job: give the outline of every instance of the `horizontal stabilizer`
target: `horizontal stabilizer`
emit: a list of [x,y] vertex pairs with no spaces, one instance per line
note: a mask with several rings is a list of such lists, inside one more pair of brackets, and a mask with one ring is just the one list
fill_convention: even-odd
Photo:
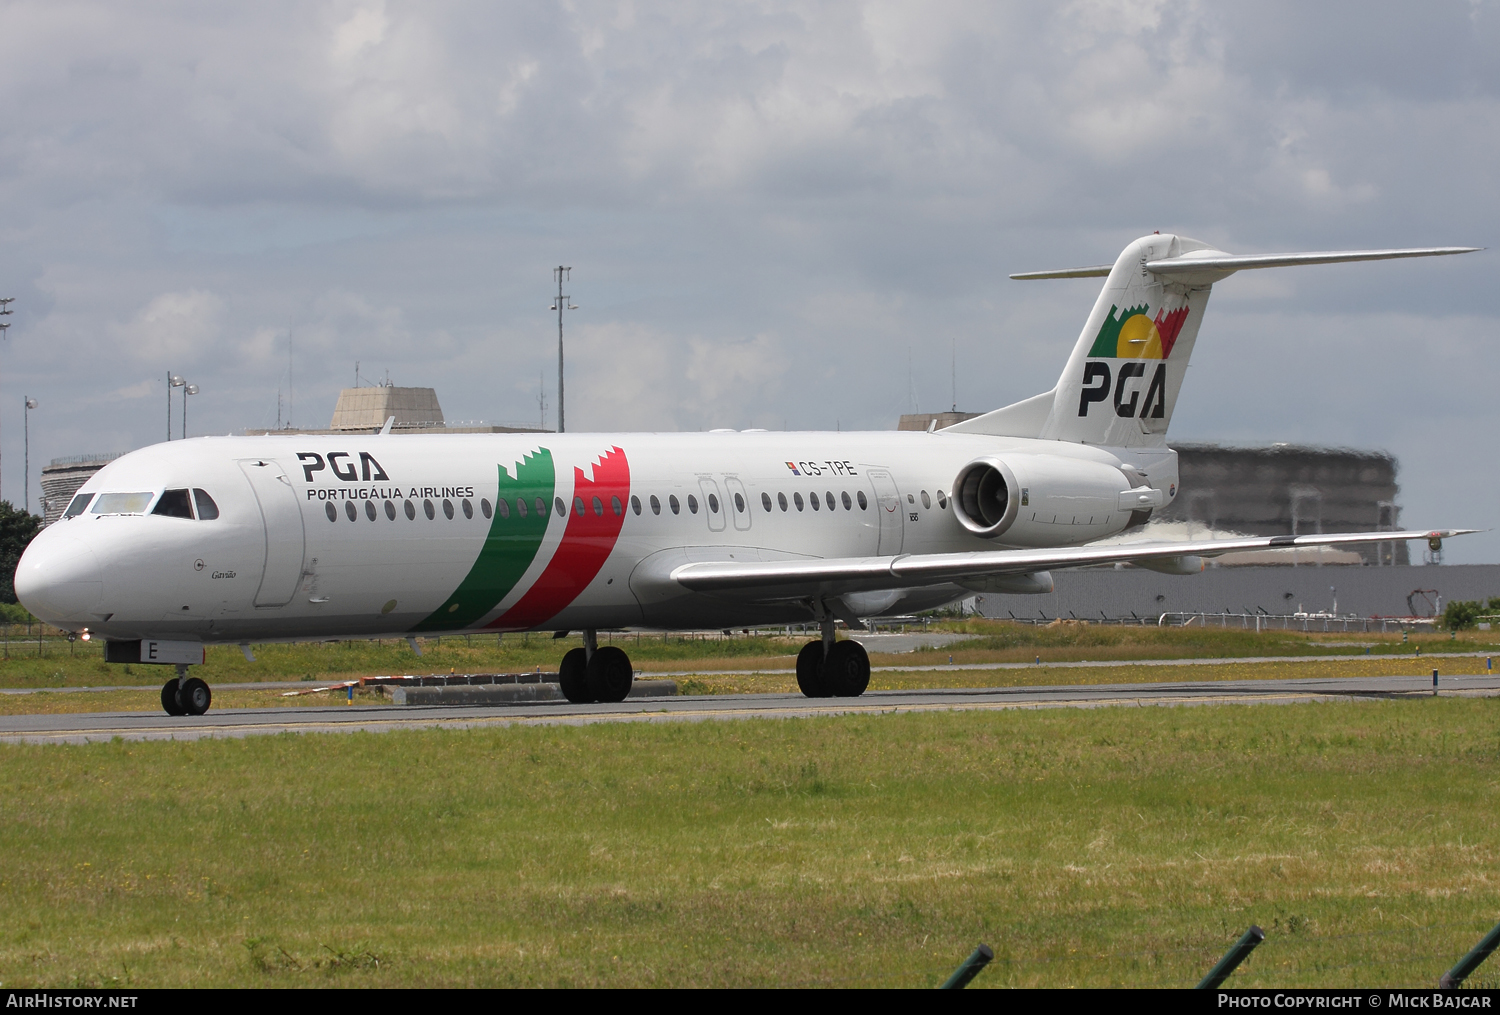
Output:
[[[1458,254],[1479,251],[1478,247],[1428,247],[1346,251],[1330,251],[1253,255],[1232,255],[1213,250],[1195,250],[1177,257],[1152,260],[1144,264],[1147,270],[1159,275],[1176,275],[1213,272],[1222,277],[1234,271],[1260,268],[1380,260]],[[1008,276],[1015,280],[1028,280],[1106,277],[1112,272],[1113,264],[1017,273]]]
[[1380,260],[1457,254],[1473,252],[1483,248],[1469,247],[1433,247],[1374,250],[1291,253],[1256,255],[1223,255],[1208,251],[1195,251],[1180,257],[1148,261],[1145,266],[1147,270],[1157,274],[1178,274],[1210,270],[1217,271],[1234,271],[1260,268]]
[[1413,540],[1437,541],[1478,530],[1451,529],[1445,530],[1344,533],[1179,541],[1158,541],[1065,548],[1024,549],[856,558],[806,559],[779,561],[716,561],[689,563],[671,570],[671,580],[691,591],[761,602],[806,599],[813,590],[821,596],[949,584],[970,584],[979,579],[1104,564],[1161,562],[1165,567],[1194,556],[1213,557],[1224,553],[1254,550],[1352,545]]
[[1015,280],[1028,280],[1074,278],[1107,277],[1114,266],[1110,264],[1085,267],[1028,272],[1012,274],[1008,277]]

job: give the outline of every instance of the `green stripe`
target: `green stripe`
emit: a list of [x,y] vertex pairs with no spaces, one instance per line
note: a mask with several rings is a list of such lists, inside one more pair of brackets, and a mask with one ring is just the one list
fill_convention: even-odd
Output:
[[1118,340],[1124,322],[1134,315],[1148,313],[1148,308],[1146,304],[1122,311],[1116,319],[1117,306],[1112,305],[1109,313],[1102,325],[1089,354],[1089,358],[1118,358]]
[[[547,528],[555,482],[554,464],[549,449],[541,448],[534,454],[528,454],[516,467],[516,478],[512,479],[503,465],[498,466],[499,480],[498,497],[504,501],[505,512],[496,503],[490,531],[468,575],[443,605],[413,628],[413,632],[460,629],[475,623],[492,610],[515,586],[535,558]],[[518,501],[525,501],[526,514],[523,518],[517,505]]]

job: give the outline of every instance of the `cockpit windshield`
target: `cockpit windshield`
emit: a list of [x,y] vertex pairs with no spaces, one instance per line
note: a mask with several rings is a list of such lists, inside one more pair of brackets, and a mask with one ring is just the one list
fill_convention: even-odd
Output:
[[63,518],[72,518],[84,512],[92,498],[93,494],[88,494],[80,493],[75,496],[70,503],[64,514]]
[[96,515],[115,514],[143,514],[155,495],[151,492],[129,492],[127,493],[106,493],[98,495],[91,512]]
[[192,519],[193,515],[188,489],[169,489],[164,491],[152,512],[156,515]]

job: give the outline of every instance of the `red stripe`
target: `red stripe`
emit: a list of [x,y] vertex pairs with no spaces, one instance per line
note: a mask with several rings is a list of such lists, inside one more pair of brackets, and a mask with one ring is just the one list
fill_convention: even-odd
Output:
[[[518,602],[486,627],[521,630],[532,628],[555,616],[571,603],[596,576],[616,544],[623,523],[630,485],[628,462],[622,448],[615,447],[592,467],[593,480],[586,478],[582,470],[575,467],[574,497],[583,499],[584,511],[580,514],[572,504],[563,537],[546,568]],[[611,498],[618,498],[620,513],[615,513]],[[594,498],[599,500],[600,511],[595,513]]]

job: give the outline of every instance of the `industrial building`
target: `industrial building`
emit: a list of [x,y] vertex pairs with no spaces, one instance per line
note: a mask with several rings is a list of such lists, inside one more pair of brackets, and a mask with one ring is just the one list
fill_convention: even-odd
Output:
[[248,436],[287,434],[349,434],[378,432],[389,419],[393,420],[392,429],[405,433],[543,433],[548,431],[533,428],[490,424],[474,421],[447,423],[434,388],[377,385],[341,389],[328,429],[251,429],[243,432]]

